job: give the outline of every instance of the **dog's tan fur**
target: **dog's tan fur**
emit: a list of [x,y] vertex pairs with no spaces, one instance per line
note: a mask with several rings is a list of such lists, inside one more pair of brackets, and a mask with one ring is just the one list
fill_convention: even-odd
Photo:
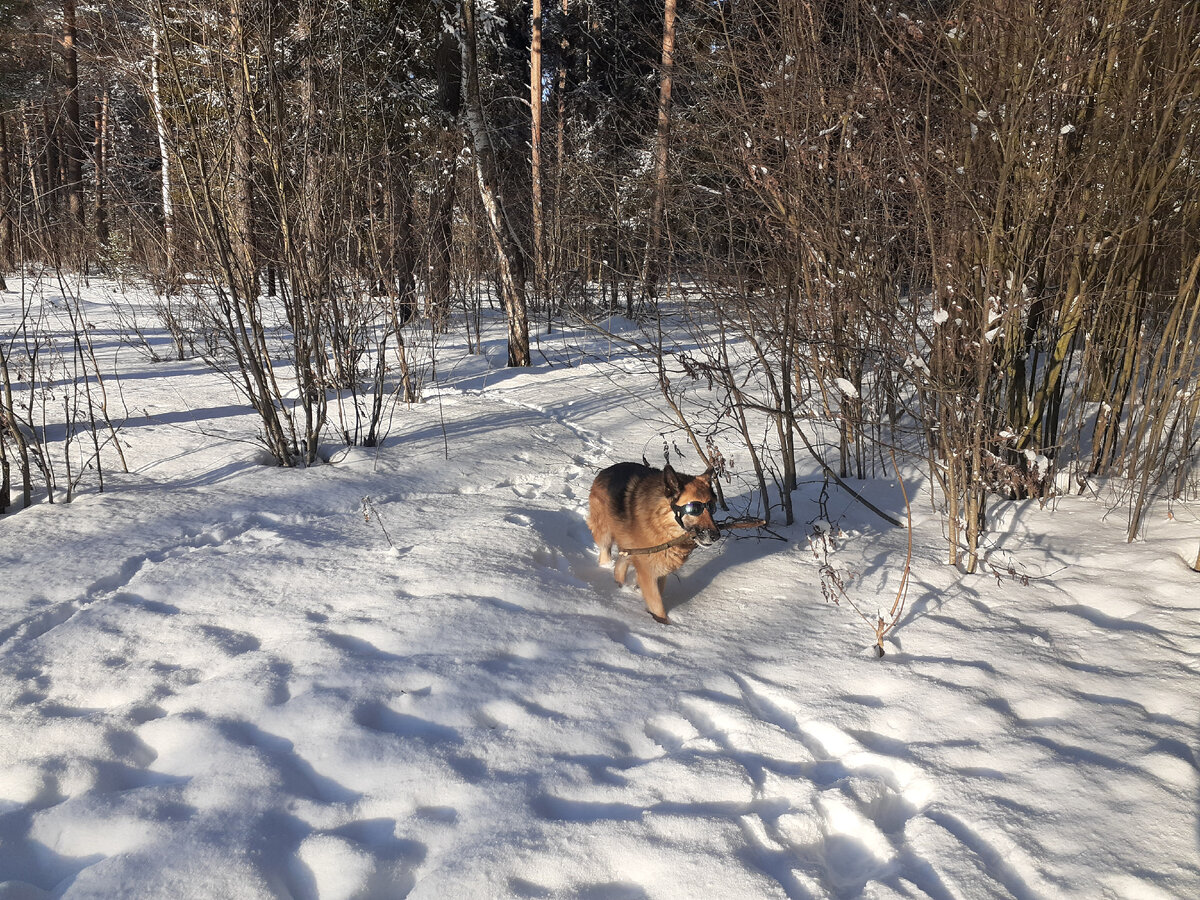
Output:
[[709,545],[718,539],[719,532],[710,510],[706,508],[700,516],[682,516],[682,529],[671,506],[681,507],[692,501],[711,503],[714,498],[711,482],[712,469],[697,477],[675,473],[669,464],[662,470],[627,461],[600,471],[590,490],[588,525],[598,546],[600,564],[607,564],[612,558],[613,543],[623,551],[657,546],[680,537],[690,530],[694,538],[656,553],[617,557],[613,577],[623,585],[631,562],[648,610],[658,622],[669,623],[661,594],[667,575],[681,567],[698,544]]

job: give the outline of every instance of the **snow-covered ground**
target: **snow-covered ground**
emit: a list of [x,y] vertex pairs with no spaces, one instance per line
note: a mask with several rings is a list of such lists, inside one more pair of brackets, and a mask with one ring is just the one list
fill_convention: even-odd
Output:
[[[477,898],[1200,897],[1200,577],[1187,568],[1200,543],[1200,508],[1156,510],[1143,543],[1124,544],[1124,515],[1097,498],[1063,498],[1052,510],[1018,502],[993,509],[993,561],[1034,578],[966,576],[946,566],[942,527],[913,471],[915,540],[908,607],[882,661],[868,650],[873,637],[850,608],[825,602],[807,524],[779,530],[789,541],[726,538],[716,551],[699,551],[666,589],[673,626],[653,622],[632,585],[621,591],[598,565],[584,519],[589,485],[599,467],[624,459],[662,460],[651,377],[579,331],[543,337],[535,369],[514,372],[488,364],[504,351],[468,357],[448,338],[426,403],[398,408],[385,447],[337,454],[333,463],[303,471],[266,467],[251,441],[256,425],[225,381],[196,361],[151,363],[97,327],[101,365],[121,375],[115,406],[131,474],[108,473],[105,491],[0,517],[0,898]],[[830,505],[846,534],[831,557],[857,602],[890,606],[905,564],[907,536],[835,492]],[[113,325],[103,289],[84,293],[89,319]],[[895,482],[866,486],[892,513],[904,510]],[[811,482],[796,498],[800,520],[818,517]]]

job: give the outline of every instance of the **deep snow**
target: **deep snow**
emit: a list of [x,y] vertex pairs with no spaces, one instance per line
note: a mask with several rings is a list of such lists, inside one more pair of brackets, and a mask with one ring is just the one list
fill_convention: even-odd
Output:
[[[398,408],[383,448],[334,452],[332,463],[301,471],[266,467],[252,442],[255,424],[227,383],[196,360],[152,363],[119,341],[111,305],[149,302],[99,285],[81,289],[107,373],[120,375],[117,419],[132,472],[108,475],[105,491],[0,517],[0,898],[473,897],[705,898],[816,897],[1200,897],[1200,576],[1187,569],[1200,541],[1200,507],[1178,503],[1151,516],[1145,541],[1124,544],[1124,514],[1102,495],[995,507],[992,561],[1033,578],[966,576],[946,565],[941,523],[913,471],[915,542],[908,608],[881,661],[868,650],[873,637],[849,607],[824,601],[808,524],[778,530],[788,541],[726,538],[716,552],[699,551],[666,589],[673,626],[655,624],[632,585],[621,591],[598,565],[584,520],[588,487],[598,468],[621,459],[662,458],[653,378],[621,349],[574,329],[541,338],[535,369],[503,370],[501,341],[470,357],[448,336],[424,404]],[[844,533],[830,559],[865,608],[889,607],[904,567],[906,536],[835,491],[830,507]],[[873,500],[904,513],[895,481],[867,484]],[[815,478],[796,497],[800,520],[817,518]],[[0,295],[2,335],[18,299]]]

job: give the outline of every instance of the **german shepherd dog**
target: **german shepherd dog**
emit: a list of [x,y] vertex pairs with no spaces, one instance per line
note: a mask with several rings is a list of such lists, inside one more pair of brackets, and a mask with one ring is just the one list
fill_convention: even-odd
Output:
[[603,565],[612,559],[612,544],[625,551],[658,546],[691,533],[690,539],[655,553],[618,557],[614,569],[615,581],[623,586],[630,562],[636,571],[637,581],[649,612],[660,623],[669,624],[662,598],[662,591],[667,575],[681,567],[697,545],[709,546],[719,539],[719,530],[713,518],[715,499],[711,483],[712,467],[697,477],[679,474],[668,464],[661,470],[637,463],[625,462],[608,467],[599,473],[590,489],[588,525],[599,549],[599,562]]

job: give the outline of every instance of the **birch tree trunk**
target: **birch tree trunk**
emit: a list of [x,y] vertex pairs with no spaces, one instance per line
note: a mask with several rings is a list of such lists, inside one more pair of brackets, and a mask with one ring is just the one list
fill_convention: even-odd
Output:
[[488,130],[481,99],[477,47],[477,24],[474,0],[460,0],[461,26],[459,35],[462,51],[463,80],[466,94],[465,116],[473,145],[473,157],[480,199],[485,213],[486,225],[496,251],[502,297],[508,323],[508,366],[531,366],[525,286],[524,258],[506,213],[499,180],[496,153]]
[[173,280],[175,276],[175,259],[174,214],[172,200],[171,169],[169,155],[168,133],[161,93],[159,32],[157,28],[152,28],[151,81],[151,100],[153,108],[159,149],[161,196],[165,251],[166,273],[168,280]]
[[654,170],[653,193],[645,261],[643,271],[643,296],[650,301],[656,298],[661,269],[661,250],[667,181],[667,173],[672,85],[675,43],[676,0],[664,0],[664,17],[657,125],[654,150]]

